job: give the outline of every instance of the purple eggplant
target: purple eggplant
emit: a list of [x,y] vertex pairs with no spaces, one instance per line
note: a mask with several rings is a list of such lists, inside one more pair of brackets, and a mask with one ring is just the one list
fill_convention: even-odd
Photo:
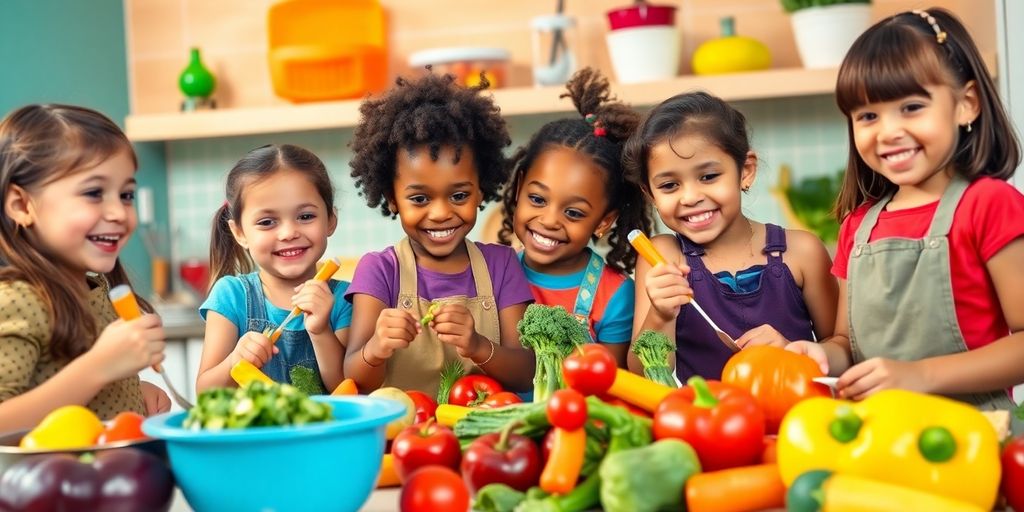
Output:
[[173,498],[174,479],[167,465],[153,454],[130,448],[102,451],[77,457],[70,454],[43,454],[26,457],[8,468],[0,478],[0,512],[40,512],[47,511],[102,512],[168,511]]

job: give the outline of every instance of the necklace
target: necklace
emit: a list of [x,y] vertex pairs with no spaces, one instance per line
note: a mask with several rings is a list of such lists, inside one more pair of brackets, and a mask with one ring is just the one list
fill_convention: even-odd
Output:
[[[741,270],[748,267],[748,263],[755,258],[755,253],[753,249],[753,244],[754,232],[752,224],[750,220],[745,217],[744,218],[748,227],[749,235],[747,242],[747,255],[744,255],[742,259],[737,266],[737,270]],[[719,256],[710,254],[712,253],[705,248],[704,258],[718,263],[726,263],[729,259],[726,257],[720,258]],[[724,269],[731,270],[728,265],[721,265]]]

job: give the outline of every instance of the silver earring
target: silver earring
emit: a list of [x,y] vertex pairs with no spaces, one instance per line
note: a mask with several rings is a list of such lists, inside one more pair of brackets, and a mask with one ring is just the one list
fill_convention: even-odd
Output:
[[968,122],[966,125],[966,131],[969,133],[973,132],[972,131],[972,122]]

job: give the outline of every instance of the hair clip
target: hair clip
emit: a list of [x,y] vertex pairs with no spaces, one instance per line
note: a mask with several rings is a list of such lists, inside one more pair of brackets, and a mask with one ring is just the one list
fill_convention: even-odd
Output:
[[603,137],[606,135],[606,131],[602,123],[595,114],[591,113],[584,116],[584,121],[593,126],[593,130],[594,136],[599,137]]
[[935,33],[938,44],[943,44],[947,38],[947,33],[940,28],[935,18],[926,11],[922,10],[913,10],[912,13],[919,16],[929,24]]

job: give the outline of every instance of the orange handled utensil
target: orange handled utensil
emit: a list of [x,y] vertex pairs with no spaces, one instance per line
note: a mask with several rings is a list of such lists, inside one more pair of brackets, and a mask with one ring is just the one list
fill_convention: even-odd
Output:
[[[328,281],[340,267],[340,262],[335,258],[325,261],[315,275],[313,279],[319,281]],[[265,333],[272,343],[275,343],[280,337],[285,326],[302,313],[302,310],[298,307],[294,307],[287,317],[275,328],[267,334]]]
[[[660,263],[667,264],[667,261],[654,246],[650,240],[642,231],[634,229],[627,236],[630,243],[641,257],[643,257],[650,265],[654,266]],[[735,340],[721,329],[707,314],[699,305],[693,297],[689,297],[689,302],[694,308],[713,329],[720,340],[734,352],[738,352],[740,348],[735,342]]]
[[[134,293],[128,285],[124,284],[113,287],[110,291],[109,294],[113,306],[119,317],[123,320],[133,320],[142,316],[142,312],[139,306]],[[159,363],[152,366],[153,370],[159,373],[171,394],[171,397],[178,405],[186,410],[190,409],[194,406],[177,391],[163,367]]]

